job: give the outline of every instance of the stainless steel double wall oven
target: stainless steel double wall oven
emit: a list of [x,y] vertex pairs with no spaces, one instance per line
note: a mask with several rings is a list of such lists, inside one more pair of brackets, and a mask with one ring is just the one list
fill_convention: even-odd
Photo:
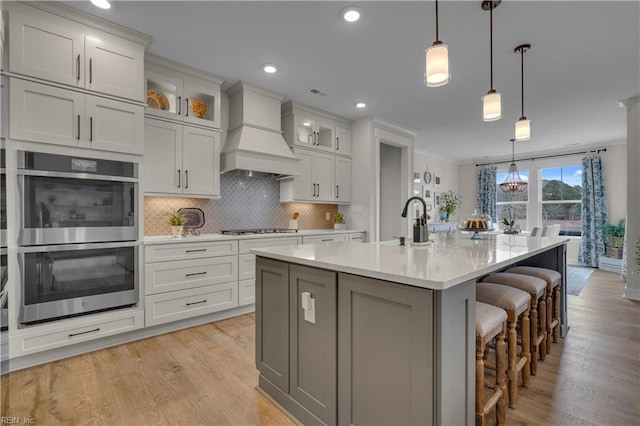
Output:
[[19,200],[18,259],[21,272],[21,304],[19,318],[20,326],[98,311],[135,305],[138,301],[139,262],[138,223],[138,168],[136,163],[23,151],[19,151],[17,172]]

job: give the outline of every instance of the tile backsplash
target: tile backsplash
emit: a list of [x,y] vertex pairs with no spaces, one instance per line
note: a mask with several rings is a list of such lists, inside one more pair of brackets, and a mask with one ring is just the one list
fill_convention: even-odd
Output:
[[215,233],[222,229],[275,228],[287,228],[292,212],[299,212],[298,229],[333,229],[333,222],[325,218],[328,211],[331,217],[339,211],[337,205],[329,204],[279,203],[280,184],[269,175],[260,174],[256,176],[249,177],[241,173],[228,173],[221,175],[221,199],[217,200],[169,197],[144,197],[144,236],[170,235],[171,231],[167,218],[168,214],[177,209],[188,207],[196,207],[204,210],[205,224],[200,230],[201,233]]

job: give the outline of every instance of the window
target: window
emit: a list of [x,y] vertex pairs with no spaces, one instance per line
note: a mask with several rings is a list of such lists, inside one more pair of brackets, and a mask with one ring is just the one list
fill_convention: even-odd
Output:
[[[529,194],[528,196],[529,187],[526,191],[518,193],[503,193],[498,186],[506,180],[508,171],[497,172],[496,177],[496,196],[497,218],[493,218],[495,222],[501,223],[504,218],[514,218],[515,214],[516,225],[519,229],[524,230],[529,229],[527,217]],[[528,181],[528,170],[519,170],[520,177],[524,180]]]
[[541,183],[542,225],[560,224],[561,228],[560,235],[575,236],[581,236],[581,226],[582,168],[579,164],[561,167],[541,169]]

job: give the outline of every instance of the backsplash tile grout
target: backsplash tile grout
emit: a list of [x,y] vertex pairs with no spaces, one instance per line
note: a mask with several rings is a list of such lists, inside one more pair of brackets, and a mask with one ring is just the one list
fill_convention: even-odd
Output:
[[169,197],[144,197],[144,236],[170,235],[171,230],[166,218],[170,213],[181,208],[196,207],[204,210],[205,224],[200,230],[201,233],[216,233],[223,229],[278,228],[287,228],[293,212],[299,212],[298,229],[333,229],[333,222],[325,219],[328,211],[331,217],[338,212],[338,206],[331,204],[280,203],[280,186],[278,181],[272,179],[270,175],[261,175],[250,177],[237,173],[221,174],[221,200]]

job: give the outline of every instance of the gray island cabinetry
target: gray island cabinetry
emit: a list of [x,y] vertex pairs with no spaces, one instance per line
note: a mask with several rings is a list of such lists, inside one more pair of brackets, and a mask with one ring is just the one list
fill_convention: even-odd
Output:
[[[537,239],[518,236],[493,236],[481,241],[470,241],[467,236],[442,236],[427,246],[400,247],[395,243],[350,244],[345,243],[301,245],[294,247],[276,247],[252,250],[256,255],[256,366],[260,372],[259,390],[273,399],[303,424],[414,424],[461,425],[474,423],[475,282],[479,278],[514,265],[538,265],[565,272],[565,240],[558,238]],[[562,328],[566,332],[566,311]]]

